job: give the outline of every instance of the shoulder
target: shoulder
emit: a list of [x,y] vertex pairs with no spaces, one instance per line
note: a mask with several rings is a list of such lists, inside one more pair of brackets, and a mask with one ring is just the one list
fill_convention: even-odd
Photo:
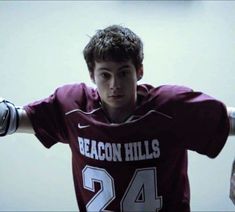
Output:
[[186,108],[190,112],[189,108],[194,109],[196,108],[202,111],[212,108],[215,110],[221,110],[221,106],[224,107],[223,103],[215,98],[208,95],[200,91],[195,91],[189,87],[178,85],[163,85],[155,87],[148,85],[141,85],[141,92],[146,94],[142,97],[143,101],[142,102],[144,106],[147,102],[153,107],[158,110],[171,113],[185,112]]
[[71,84],[68,84],[58,87],[55,92],[56,97],[60,99],[80,100],[83,99],[94,99],[98,98],[98,95],[97,90],[89,86],[84,83],[75,83]]
[[159,102],[164,101],[175,101],[185,96],[185,95],[189,95],[193,93],[194,91],[190,88],[185,86],[177,85],[163,85],[155,87],[151,85],[147,84],[143,84],[138,86],[138,94],[145,96],[148,100],[148,102],[151,98],[151,100],[155,99]]
[[83,94],[91,95],[97,92],[96,91],[94,88],[93,88],[89,86],[84,83],[72,83],[74,84],[69,84],[63,85],[57,88],[55,92],[58,95],[73,95],[71,96],[75,95],[77,96],[80,95],[85,95]]
[[99,96],[97,91],[98,90],[89,86],[84,83],[74,83],[72,84],[68,84],[61,86],[57,88],[54,94],[55,98],[59,103],[61,105],[66,105],[66,107],[71,108],[80,108],[86,111],[87,110],[92,109],[98,105],[99,100]]

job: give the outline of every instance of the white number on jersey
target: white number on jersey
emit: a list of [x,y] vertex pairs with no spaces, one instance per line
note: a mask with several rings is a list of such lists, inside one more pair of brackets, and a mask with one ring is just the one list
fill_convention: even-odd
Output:
[[[121,201],[120,205],[121,211],[133,211],[137,212],[148,211],[159,211],[162,207],[162,197],[157,195],[157,172],[155,167],[150,167],[152,168],[138,169],[136,170],[128,187]],[[115,193],[114,180],[105,169],[95,167],[87,166],[83,170],[82,174],[83,176],[83,182],[84,188],[89,190],[95,192],[94,186],[94,182],[100,183],[101,188],[86,205],[87,211],[99,211],[104,210],[115,197]]]
[[95,193],[94,182],[96,182],[100,183],[101,188],[86,205],[87,211],[100,211],[104,209],[115,197],[115,189],[113,179],[107,172],[105,169],[97,168],[96,167],[86,166],[83,170],[82,174],[83,178],[83,182],[84,188],[89,190]]
[[157,194],[157,179],[156,168],[148,168],[144,169],[137,169],[127,189],[121,202],[121,210],[124,211],[157,211],[161,209],[162,201],[162,196],[158,197]]

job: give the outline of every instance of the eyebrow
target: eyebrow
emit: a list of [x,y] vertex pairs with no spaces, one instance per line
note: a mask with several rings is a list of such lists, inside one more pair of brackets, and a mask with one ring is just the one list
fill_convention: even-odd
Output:
[[[99,70],[112,71],[108,68],[104,67],[101,67],[97,70]],[[126,68],[130,68],[130,65],[124,65],[119,68],[118,69],[118,70]]]

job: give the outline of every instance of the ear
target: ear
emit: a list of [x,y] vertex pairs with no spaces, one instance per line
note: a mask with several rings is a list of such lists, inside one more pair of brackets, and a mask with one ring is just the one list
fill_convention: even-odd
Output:
[[144,73],[143,66],[141,66],[137,71],[137,79],[138,81],[142,79]]
[[96,84],[94,77],[94,72],[89,71],[90,78],[93,83]]

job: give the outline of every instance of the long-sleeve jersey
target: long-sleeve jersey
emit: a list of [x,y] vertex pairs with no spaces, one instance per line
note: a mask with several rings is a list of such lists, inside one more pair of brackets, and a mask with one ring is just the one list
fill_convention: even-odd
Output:
[[157,87],[145,84],[138,86],[138,101],[134,112],[125,122],[118,124],[109,122],[102,107],[100,97],[96,89],[89,87],[83,83],[67,85],[60,87],[48,98],[29,104],[24,107],[32,123],[37,138],[48,148],[58,142],[66,143],[70,146],[72,153],[73,174],[75,190],[78,204],[80,211],[151,211],[171,211],[190,212],[190,193],[187,170],[187,150],[192,150],[213,158],[217,156],[225,144],[229,131],[229,124],[226,109],[223,103],[205,94],[180,86],[165,85]]

